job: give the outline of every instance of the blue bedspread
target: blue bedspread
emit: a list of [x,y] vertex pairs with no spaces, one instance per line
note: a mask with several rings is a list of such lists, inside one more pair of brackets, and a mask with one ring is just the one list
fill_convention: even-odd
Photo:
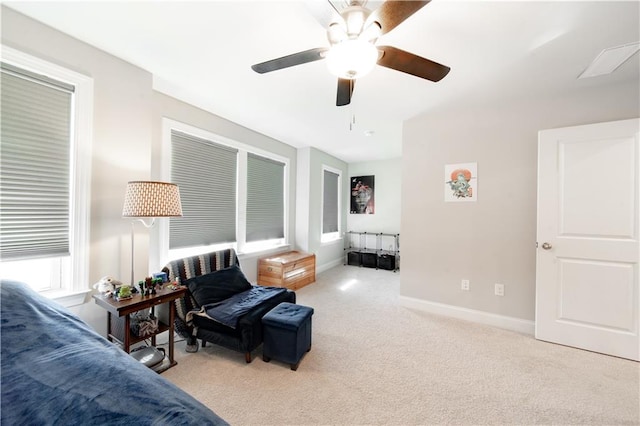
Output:
[[287,289],[282,288],[255,286],[250,289],[234,295],[220,302],[204,305],[203,307],[207,315],[211,318],[229,327],[235,329],[239,319],[253,308],[265,301],[285,292]]
[[1,408],[0,423],[6,425],[226,425],[227,423],[202,404],[161,376],[140,363],[91,329],[88,325],[62,307],[38,294],[20,283],[2,280],[0,284],[1,360]]

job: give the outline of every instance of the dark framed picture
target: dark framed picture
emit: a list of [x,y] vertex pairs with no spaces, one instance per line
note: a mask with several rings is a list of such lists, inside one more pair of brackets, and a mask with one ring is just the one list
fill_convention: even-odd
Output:
[[362,176],[351,177],[350,183],[351,193],[350,214],[374,214],[375,210],[374,175]]

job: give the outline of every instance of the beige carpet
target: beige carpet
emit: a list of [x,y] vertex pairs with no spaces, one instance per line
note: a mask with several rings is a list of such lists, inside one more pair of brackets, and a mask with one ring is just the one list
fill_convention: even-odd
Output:
[[448,424],[461,425],[492,424],[573,424],[607,425],[640,424],[640,364],[630,361],[538,341],[531,336],[491,327],[409,310],[398,305],[399,274],[341,265],[320,275],[317,282],[298,291],[298,304],[313,306],[313,345],[295,373],[278,361],[262,362],[260,348],[254,352],[254,361],[247,365],[242,354],[211,345],[193,354],[184,353],[184,341],[176,345],[178,365],[162,375],[195,397],[233,425],[353,425],[357,424],[388,425]]

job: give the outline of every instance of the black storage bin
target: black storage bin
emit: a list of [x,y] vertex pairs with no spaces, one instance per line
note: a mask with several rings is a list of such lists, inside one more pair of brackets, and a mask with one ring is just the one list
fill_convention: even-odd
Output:
[[395,260],[396,260],[394,255],[384,254],[378,256],[378,267],[379,269],[390,270],[395,270],[396,266],[395,265]]
[[347,263],[348,265],[359,266],[361,265],[361,253],[356,251],[352,251],[347,253]]
[[362,266],[364,267],[373,268],[377,268],[377,255],[374,253],[363,253],[361,254],[361,258]]

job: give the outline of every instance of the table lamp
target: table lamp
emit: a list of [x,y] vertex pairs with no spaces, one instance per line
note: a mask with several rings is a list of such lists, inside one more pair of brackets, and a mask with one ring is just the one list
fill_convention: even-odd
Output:
[[[145,227],[149,228],[153,226],[155,222],[155,218],[162,217],[179,217],[183,216],[179,190],[177,185],[172,183],[152,181],[130,181],[127,185],[122,215],[123,217],[134,218],[143,223]],[[135,219],[131,224],[131,286],[135,285],[134,278],[134,229]],[[148,223],[144,219],[151,219]]]

